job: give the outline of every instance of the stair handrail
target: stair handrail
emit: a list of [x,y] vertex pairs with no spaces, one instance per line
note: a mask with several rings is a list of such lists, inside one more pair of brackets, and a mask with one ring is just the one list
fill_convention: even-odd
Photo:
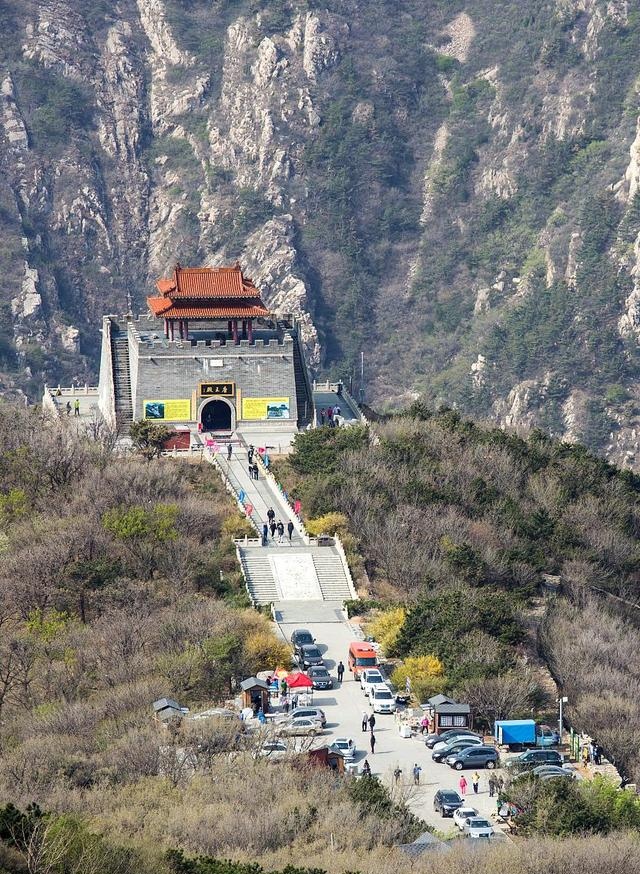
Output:
[[333,536],[336,549],[340,557],[343,568],[348,585],[352,600],[356,600],[358,597],[348,563],[347,557],[341,540],[338,534],[336,532]]
[[265,464],[263,459],[260,453],[256,453],[258,463],[263,475],[279,493],[281,499],[289,511],[289,514],[294,526],[302,538],[305,545],[309,546],[311,538],[304,525],[301,518],[297,515],[291,502],[283,487]]

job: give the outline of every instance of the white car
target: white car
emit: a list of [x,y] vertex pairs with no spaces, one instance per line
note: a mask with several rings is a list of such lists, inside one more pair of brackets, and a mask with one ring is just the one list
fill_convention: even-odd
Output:
[[494,833],[494,827],[488,820],[481,817],[474,816],[466,819],[464,823],[463,832],[466,835],[471,838],[490,838]]
[[373,688],[377,685],[386,685],[385,680],[381,673],[378,669],[367,669],[361,673],[361,687],[365,695],[369,696]]
[[345,762],[351,762],[354,760],[356,749],[356,745],[352,738],[344,737],[338,737],[333,742],[331,746],[339,750],[342,754]]
[[387,685],[380,685],[376,684],[369,696],[374,713],[394,713],[396,710],[395,696]]
[[271,740],[263,743],[258,750],[254,751],[254,758],[269,758],[270,760],[277,761],[287,757],[288,751],[288,747],[283,741],[275,740]]
[[463,805],[463,806],[457,809],[453,814],[453,822],[461,832],[464,830],[465,821],[470,818],[478,816],[478,812],[475,808]]
[[452,739],[443,741],[436,742],[433,746],[433,751],[438,751],[442,750],[446,747],[464,741],[468,741],[468,746],[471,746],[475,744],[482,744],[483,740],[476,735],[459,735]]

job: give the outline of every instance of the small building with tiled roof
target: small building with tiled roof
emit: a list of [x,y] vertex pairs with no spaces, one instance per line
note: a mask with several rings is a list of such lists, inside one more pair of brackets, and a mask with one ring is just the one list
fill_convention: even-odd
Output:
[[138,318],[109,316],[104,318],[99,392],[101,412],[110,423],[126,427],[129,422],[145,419],[189,427],[200,432],[224,436],[258,427],[264,432],[291,432],[313,420],[312,394],[297,325],[291,316],[269,312],[258,289],[238,263],[230,267],[183,267],[176,263],[172,275],[157,279],[155,292],[146,299],[148,312]]

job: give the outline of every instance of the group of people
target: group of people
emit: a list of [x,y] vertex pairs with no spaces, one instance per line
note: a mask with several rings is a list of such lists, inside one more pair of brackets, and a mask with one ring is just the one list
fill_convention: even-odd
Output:
[[582,761],[585,766],[589,764],[590,762],[597,766],[601,765],[603,750],[597,741],[593,740],[589,743],[584,745],[582,749]]
[[323,408],[320,411],[320,423],[323,427],[326,423],[329,427],[333,427],[341,423],[337,418],[341,416],[341,409],[337,404],[333,407]]
[[[270,532],[271,538],[275,539],[277,533],[277,543],[284,543],[285,526],[282,520],[275,521],[275,512],[271,506],[267,512],[267,522],[263,523],[262,534],[262,545],[267,546]],[[286,527],[289,541],[291,542],[295,526],[290,519]]]
[[362,731],[365,732],[370,731],[370,746],[371,754],[374,754],[377,740],[374,731],[376,720],[374,713],[370,713],[366,711],[363,711],[362,720]]

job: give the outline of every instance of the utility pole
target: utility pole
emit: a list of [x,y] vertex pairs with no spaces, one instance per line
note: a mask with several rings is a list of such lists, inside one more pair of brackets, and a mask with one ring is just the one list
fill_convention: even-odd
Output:
[[364,388],[364,351],[361,351],[361,371],[360,394],[360,402],[361,404],[364,400],[365,393]]

